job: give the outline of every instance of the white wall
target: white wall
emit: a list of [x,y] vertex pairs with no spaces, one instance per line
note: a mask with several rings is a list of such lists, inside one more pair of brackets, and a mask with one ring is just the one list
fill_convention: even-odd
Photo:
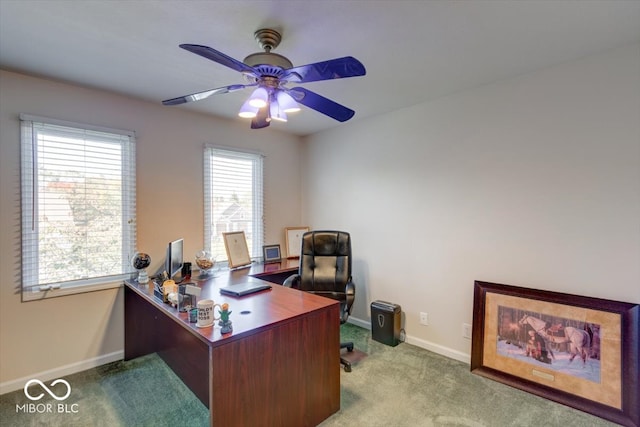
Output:
[[152,256],[150,271],[162,264],[167,243],[178,237],[185,238],[185,260],[203,247],[202,159],[203,145],[209,143],[255,150],[265,153],[266,243],[280,243],[284,248],[284,227],[301,222],[300,190],[300,142],[298,138],[273,130],[250,130],[247,121],[228,121],[147,102],[135,100],[122,96],[0,70],[0,393],[24,386],[17,380],[38,375],[41,380],[123,357],[123,290],[103,291],[25,303],[20,301],[20,236],[19,113],[26,113],[77,122],[135,131],[137,135],[137,177],[138,247]]
[[[635,45],[472,90],[381,116],[357,121],[307,138],[304,158],[305,172],[304,222],[315,228],[338,228],[352,232],[357,293],[353,317],[369,323],[369,303],[379,299],[400,304],[406,316],[405,325],[408,341],[462,360],[468,360],[471,341],[461,338],[462,323],[471,323],[474,279],[637,303],[640,299],[640,45]],[[429,313],[430,326],[419,325],[420,311]]]

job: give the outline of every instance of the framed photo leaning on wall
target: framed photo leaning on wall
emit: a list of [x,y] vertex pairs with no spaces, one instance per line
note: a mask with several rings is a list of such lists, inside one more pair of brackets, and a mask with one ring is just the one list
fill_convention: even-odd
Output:
[[638,359],[640,323],[640,305],[636,304],[485,282],[476,280],[474,290],[471,372],[623,425],[636,427],[640,425],[640,410],[638,403],[640,396],[640,363]]
[[222,233],[229,266],[230,268],[234,268],[249,265],[251,264],[251,259],[248,250],[248,248],[244,231],[240,231],[236,232],[228,232]]
[[287,258],[300,258],[301,243],[303,234],[311,230],[308,226],[301,226],[299,227],[286,227],[285,230],[286,246],[287,254]]

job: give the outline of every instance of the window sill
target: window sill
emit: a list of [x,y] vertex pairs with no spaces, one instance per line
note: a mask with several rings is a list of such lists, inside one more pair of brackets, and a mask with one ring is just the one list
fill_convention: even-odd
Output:
[[57,288],[44,291],[32,291],[22,290],[22,302],[26,302],[42,300],[46,299],[78,294],[105,290],[119,288],[123,286],[123,279],[119,279],[119,280],[96,284],[64,287]]

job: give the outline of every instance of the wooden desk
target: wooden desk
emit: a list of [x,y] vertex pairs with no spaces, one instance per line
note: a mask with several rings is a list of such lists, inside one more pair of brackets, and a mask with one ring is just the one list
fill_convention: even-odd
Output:
[[[125,282],[125,360],[156,352],[210,410],[211,425],[225,426],[314,426],[340,409],[339,308],[338,302],[274,284],[272,289],[240,298],[220,295],[218,287],[245,282],[249,275],[265,273],[263,266],[255,266],[250,269],[216,272],[214,278],[206,281],[193,280],[203,289],[200,299],[213,299],[217,304],[228,303],[232,312],[233,332],[223,336],[217,323],[207,328],[197,328],[194,323],[189,323],[186,315],[153,297],[153,284],[141,285],[136,282]],[[272,273],[286,271],[286,260],[277,272],[274,266]]]

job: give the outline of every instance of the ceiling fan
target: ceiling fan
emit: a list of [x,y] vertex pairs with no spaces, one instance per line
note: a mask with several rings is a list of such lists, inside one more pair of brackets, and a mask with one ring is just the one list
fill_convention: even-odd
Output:
[[365,66],[355,58],[348,56],[296,67],[284,56],[272,52],[280,43],[282,34],[272,29],[260,29],[253,34],[264,52],[252,53],[241,62],[207,46],[182,43],[179,47],[240,72],[244,75],[246,84],[234,84],[162,101],[164,105],[178,105],[204,99],[210,96],[238,91],[250,87],[256,87],[249,99],[242,106],[238,116],[252,119],[251,128],[255,129],[267,127],[272,120],[287,121],[287,113],[299,111],[299,103],[341,122],[347,121],[354,116],[354,111],[316,93],[301,87],[287,88],[286,84],[294,84],[351,77],[362,76],[366,74]]

